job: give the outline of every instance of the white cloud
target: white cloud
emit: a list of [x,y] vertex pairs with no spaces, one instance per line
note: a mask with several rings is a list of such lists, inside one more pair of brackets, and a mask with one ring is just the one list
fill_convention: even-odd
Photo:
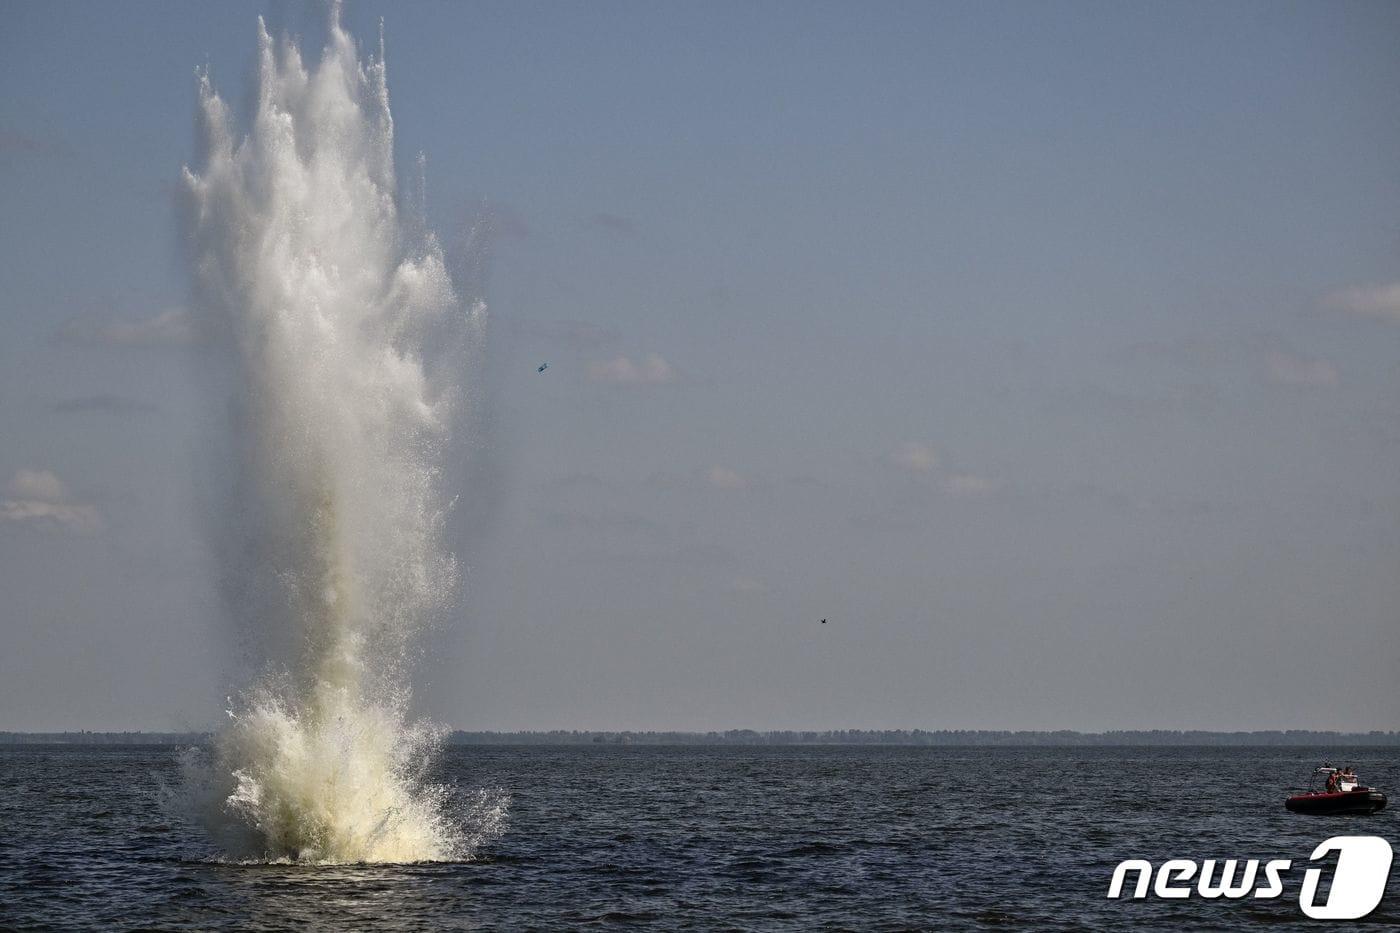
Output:
[[892,464],[900,469],[915,473],[929,473],[936,469],[939,463],[938,453],[931,446],[921,443],[910,443],[903,446],[891,454],[889,459]]
[[76,505],[24,500],[0,500],[0,522],[10,521],[40,524],[51,522],[69,530],[82,533],[94,533],[102,527],[101,519],[94,507],[87,505]]
[[1335,366],[1327,359],[1302,357],[1277,349],[1271,349],[1266,356],[1266,363],[1270,380],[1276,384],[1323,388],[1335,386],[1339,378]]
[[749,481],[745,476],[730,468],[719,465],[712,465],[705,473],[705,481],[714,488],[728,490],[740,490],[748,487]]
[[42,525],[56,525],[67,530],[82,533],[95,533],[102,528],[102,518],[93,506],[71,501],[67,486],[51,471],[19,469],[6,486],[7,498],[0,500],[0,522],[15,522]]
[[989,496],[1001,488],[1000,481],[982,474],[971,472],[954,472],[942,466],[940,455],[932,446],[921,442],[910,442],[887,455],[886,460],[890,465],[922,478],[921,482],[930,483],[947,495],[962,498],[971,498]]
[[60,339],[74,343],[119,346],[155,346],[188,344],[194,341],[195,333],[190,314],[183,309],[173,308],[144,318],[126,319],[103,316],[85,316],[72,319],[63,325],[59,332]]
[[60,502],[67,499],[67,490],[65,485],[54,473],[44,470],[19,469],[6,486],[6,492],[9,497],[17,499],[28,499],[52,502]]
[[948,476],[944,481],[943,488],[946,493],[953,496],[967,498],[986,496],[996,492],[1000,485],[996,480],[979,474],[971,473],[956,473]]
[[1392,283],[1352,287],[1338,291],[1328,296],[1324,302],[1329,308],[1353,314],[1383,318],[1395,323],[1400,323],[1400,283]]
[[636,363],[626,356],[619,356],[613,360],[591,363],[588,367],[588,379],[593,382],[622,385],[652,385],[668,383],[674,381],[676,375],[673,367],[659,355],[652,353]]

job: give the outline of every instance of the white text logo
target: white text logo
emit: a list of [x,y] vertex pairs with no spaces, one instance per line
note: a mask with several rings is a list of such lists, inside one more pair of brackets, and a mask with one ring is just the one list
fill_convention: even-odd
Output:
[[[1174,859],[1163,862],[1155,871],[1150,861],[1129,858],[1115,868],[1107,895],[1109,899],[1121,898],[1130,874],[1135,873],[1131,897],[1146,898],[1149,888],[1158,898],[1183,899],[1195,894],[1205,898],[1277,897],[1284,891],[1283,876],[1292,866],[1291,859],[1273,859],[1262,863],[1257,859],[1204,860]],[[1325,869],[1318,867],[1306,869],[1298,902],[1305,915],[1316,919],[1359,919],[1377,908],[1383,896],[1393,857],[1391,846],[1385,839],[1373,836],[1336,836],[1316,846],[1308,861],[1317,861],[1336,851],[1339,855],[1325,902],[1317,903],[1317,891]]]

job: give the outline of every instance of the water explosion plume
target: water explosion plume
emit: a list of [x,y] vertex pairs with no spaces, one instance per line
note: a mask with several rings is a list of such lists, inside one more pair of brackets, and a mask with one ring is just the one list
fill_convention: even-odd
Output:
[[204,71],[198,76],[203,157],[184,173],[198,323],[215,346],[227,347],[234,481],[220,536],[231,606],[262,640],[264,675],[231,706],[229,723],[208,754],[188,760],[182,798],[232,857],[337,861],[410,861],[463,857],[475,841],[465,819],[450,816],[450,789],[425,783],[424,772],[441,739],[433,726],[409,723],[408,653],[415,632],[449,606],[456,590],[456,562],[441,544],[445,509],[438,490],[438,470],[462,397],[464,353],[484,319],[484,305],[459,299],[435,237],[397,201],[391,120],[382,50],[365,61],[335,11],[320,62],[308,69],[292,40],[274,42],[259,19],[257,92],[248,135],[238,136],[230,110]]

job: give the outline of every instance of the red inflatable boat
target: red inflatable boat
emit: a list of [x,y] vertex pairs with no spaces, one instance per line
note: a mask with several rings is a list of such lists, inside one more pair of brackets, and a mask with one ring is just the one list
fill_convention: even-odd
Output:
[[[1305,814],[1324,815],[1370,814],[1385,808],[1387,801],[1386,795],[1380,791],[1360,784],[1356,775],[1349,770],[1341,771],[1327,764],[1315,770],[1308,790],[1289,797],[1284,804],[1289,811]],[[1322,790],[1314,789],[1320,775],[1324,784]]]

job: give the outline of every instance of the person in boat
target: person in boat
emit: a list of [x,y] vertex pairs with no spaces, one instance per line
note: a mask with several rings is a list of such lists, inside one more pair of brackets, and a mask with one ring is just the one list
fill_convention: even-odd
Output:
[[1340,777],[1341,771],[1334,770],[1327,776],[1326,787],[1326,793],[1334,793],[1338,792],[1340,783]]

